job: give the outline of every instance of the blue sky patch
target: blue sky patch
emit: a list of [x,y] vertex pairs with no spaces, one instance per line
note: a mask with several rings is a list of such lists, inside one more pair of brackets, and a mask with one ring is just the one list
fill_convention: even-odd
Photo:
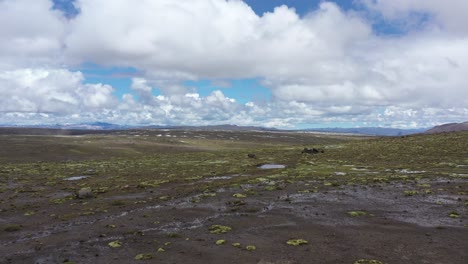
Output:
[[188,87],[195,87],[200,96],[205,97],[212,93],[213,91],[218,90],[222,91],[225,96],[227,97],[236,99],[239,103],[246,103],[250,101],[258,102],[259,101],[269,101],[271,98],[271,91],[267,88],[261,85],[259,79],[253,78],[255,79],[243,79],[233,80],[213,81],[208,80],[192,81],[187,81],[183,84]]
[[103,67],[95,64],[87,63],[74,70],[82,72],[85,77],[85,83],[94,84],[100,83],[105,84],[111,85],[115,90],[114,94],[117,98],[121,99],[123,94],[132,93],[131,86],[132,82],[131,78],[138,76],[138,72],[135,68],[109,67]]

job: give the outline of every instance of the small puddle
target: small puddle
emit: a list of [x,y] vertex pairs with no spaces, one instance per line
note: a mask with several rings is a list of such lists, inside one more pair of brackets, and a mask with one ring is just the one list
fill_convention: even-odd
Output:
[[66,178],[63,180],[70,181],[75,181],[83,179],[90,177],[91,176],[87,176],[83,175],[81,176],[75,176],[67,178]]
[[207,178],[207,180],[227,180],[232,179],[233,176],[217,176],[213,177]]
[[257,168],[262,169],[282,169],[286,168],[286,165],[278,164],[265,164],[257,166]]

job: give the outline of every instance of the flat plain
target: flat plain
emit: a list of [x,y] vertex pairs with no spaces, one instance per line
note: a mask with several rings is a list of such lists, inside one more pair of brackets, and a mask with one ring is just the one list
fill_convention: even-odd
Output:
[[[468,132],[398,137],[367,137],[291,132],[239,131],[129,130],[87,134],[83,132],[35,135],[0,133],[0,263],[277,263],[375,263],[468,263]],[[302,153],[304,148],[317,148],[318,153]],[[272,170],[258,168],[264,164],[275,165]]]

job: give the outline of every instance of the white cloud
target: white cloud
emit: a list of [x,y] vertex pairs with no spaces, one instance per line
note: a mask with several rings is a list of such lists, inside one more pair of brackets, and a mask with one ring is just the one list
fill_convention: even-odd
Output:
[[71,114],[77,112],[87,112],[98,111],[102,109],[116,107],[116,101],[112,94],[113,88],[107,85],[99,84],[83,84],[84,76],[79,72],[73,72],[63,69],[17,69],[19,70],[0,72],[0,106],[0,112],[50,113],[58,115]]
[[388,19],[395,20],[404,20],[409,18],[416,13],[416,14],[425,15],[426,19],[429,19],[427,26],[433,29],[437,29],[443,32],[467,35],[468,31],[468,17],[466,13],[468,9],[468,1],[462,0],[445,0],[443,1],[437,0],[359,0],[363,3],[370,9],[378,12]]
[[[167,0],[149,1],[115,0],[76,0],[78,15],[68,21],[61,12],[52,9],[52,0],[0,0],[0,24],[9,26],[0,28],[0,101],[1,120],[13,120],[16,114],[27,120],[55,120],[55,116],[68,120],[89,120],[96,119],[119,123],[194,124],[232,123],[248,125],[277,125],[287,127],[299,123],[336,122],[366,122],[403,126],[403,122],[412,125],[415,119],[421,125],[466,118],[468,102],[468,47],[468,19],[463,11],[468,9],[468,1],[460,0],[439,1],[435,0],[360,0],[370,10],[391,21],[409,21],[415,13],[428,14],[424,26],[412,28],[405,35],[388,37],[372,28],[372,22],[362,12],[344,11],[332,2],[322,2],[316,10],[300,18],[294,9],[282,5],[260,17],[243,1],[207,0]],[[258,78],[273,94],[272,102],[241,103],[219,91],[201,97],[196,88],[182,85],[187,80],[233,80],[241,78]],[[78,66],[88,62],[108,66],[135,67],[141,75],[132,79],[131,92],[118,99],[113,96],[113,87],[103,84],[86,84],[82,73],[66,69],[68,65]]]
[[357,16],[343,13],[334,3],[322,3],[319,10],[301,19],[293,10],[284,6],[278,7],[272,12],[259,17],[242,1],[207,0],[176,1],[165,0],[145,2],[136,6],[133,1],[125,0],[113,1],[111,8],[107,0],[81,0],[77,2],[82,12],[71,23],[72,32],[67,38],[67,54],[81,61],[93,60],[101,64],[117,64],[145,69],[148,75],[157,79],[240,78],[263,76],[281,77],[308,74],[312,77],[331,78],[331,75],[346,75],[348,68],[338,73],[334,64],[345,55],[346,48],[370,35],[372,29]]
[[63,46],[63,39],[65,35],[67,22],[59,11],[51,9],[52,5],[51,1],[47,0],[0,0],[0,41],[0,69],[7,69],[13,65],[20,66],[34,66],[55,65],[60,63],[61,59],[61,53]]

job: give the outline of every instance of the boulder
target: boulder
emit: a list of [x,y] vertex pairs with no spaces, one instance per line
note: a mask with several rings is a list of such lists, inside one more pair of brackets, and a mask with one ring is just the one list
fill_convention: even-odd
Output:
[[81,188],[77,193],[77,198],[82,199],[93,198],[94,196],[94,195],[91,188],[89,187],[84,187],[86,188]]
[[324,150],[320,150],[315,148],[304,148],[301,153],[311,154],[324,153]]

